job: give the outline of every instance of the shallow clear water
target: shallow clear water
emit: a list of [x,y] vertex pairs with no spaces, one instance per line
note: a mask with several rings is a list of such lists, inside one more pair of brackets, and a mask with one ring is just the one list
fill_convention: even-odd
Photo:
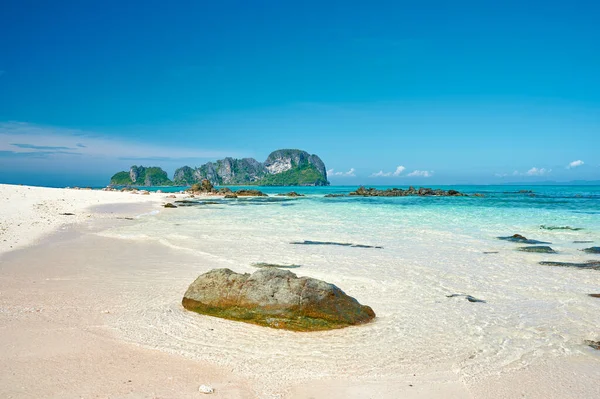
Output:
[[[131,225],[115,227],[101,233],[110,237],[155,242],[198,257],[188,281],[192,282],[196,275],[221,266],[240,272],[253,272],[252,262],[263,262],[302,265],[292,272],[326,280],[375,310],[378,319],[368,325],[327,332],[305,334],[279,331],[196,315],[182,310],[168,294],[154,293],[150,301],[156,307],[122,317],[120,328],[130,341],[238,367],[239,371],[280,381],[289,378],[350,375],[367,377],[452,369],[462,378],[479,378],[511,368],[525,367],[536,359],[589,350],[582,341],[600,338],[600,300],[586,296],[600,291],[600,271],[544,266],[537,264],[543,260],[572,261],[600,260],[600,255],[585,254],[581,249],[600,245],[600,187],[596,186],[453,186],[463,193],[483,193],[485,197],[324,198],[323,194],[353,191],[357,187],[327,187],[259,188],[270,194],[293,191],[307,195],[301,198],[272,197],[214,201],[219,203],[161,210],[157,215],[145,215]],[[515,251],[522,245],[496,239],[517,233],[549,243],[558,254],[540,254]],[[383,246],[383,249],[289,244],[303,239]],[[473,295],[487,303],[470,303],[463,297],[446,297],[456,293]],[[570,226],[581,230],[546,230],[542,226]],[[222,328],[225,334],[213,335],[210,328]],[[594,241],[582,245],[573,241]],[[534,194],[517,192],[531,189]]]

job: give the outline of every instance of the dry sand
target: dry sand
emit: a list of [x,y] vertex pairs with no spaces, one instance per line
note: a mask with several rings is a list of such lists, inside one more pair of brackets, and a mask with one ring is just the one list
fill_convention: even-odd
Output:
[[[204,383],[215,388],[214,397],[231,398],[494,398],[583,398],[600,397],[598,360],[588,356],[576,356],[539,363],[525,370],[504,373],[492,378],[465,382],[450,370],[424,375],[403,375],[392,378],[355,381],[351,375],[345,380],[294,381],[293,375],[277,392],[265,393],[259,377],[243,374],[235,367],[229,368],[122,341],[114,330],[115,321],[127,316],[131,305],[143,308],[149,291],[165,289],[160,283],[165,280],[176,302],[189,281],[171,272],[180,265],[194,263],[198,258],[164,247],[97,236],[94,232],[111,223],[137,223],[123,218],[159,210],[166,194],[143,196],[126,193],[41,188],[0,185],[0,196],[5,200],[0,215],[0,345],[0,398],[189,398],[202,397],[197,388]],[[59,215],[67,212],[76,214],[72,216]]]

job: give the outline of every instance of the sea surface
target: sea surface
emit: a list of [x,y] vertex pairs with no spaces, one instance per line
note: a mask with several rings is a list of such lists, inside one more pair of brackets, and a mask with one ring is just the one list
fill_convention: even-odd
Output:
[[[273,384],[305,378],[330,378],[349,375],[364,379],[450,371],[466,381],[525,367],[542,359],[579,354],[598,356],[584,341],[600,339],[600,300],[587,295],[600,292],[600,271],[539,265],[539,261],[582,262],[600,259],[600,255],[583,253],[581,249],[600,245],[600,186],[437,186],[432,188],[455,189],[467,194],[481,193],[485,197],[356,197],[324,198],[325,194],[349,192],[357,187],[258,187],[270,197],[226,200],[217,197],[180,207],[142,215],[129,224],[116,225],[99,234],[109,237],[151,243],[196,257],[197,263],[172,273],[190,284],[197,275],[219,266],[251,274],[255,262],[301,265],[292,272],[329,281],[376,311],[377,317],[371,324],[327,332],[293,333],[203,316],[184,311],[179,304],[182,292],[174,295],[165,290],[155,290],[147,300],[147,308],[126,314],[114,327],[126,340],[195,358],[211,360]],[[518,233],[532,239],[548,242],[557,254],[525,253],[516,249],[525,245],[497,239]],[[291,244],[306,240],[358,244],[384,248]],[[295,190],[306,197],[294,198],[273,196]],[[470,295],[486,302],[471,302],[455,294]]]

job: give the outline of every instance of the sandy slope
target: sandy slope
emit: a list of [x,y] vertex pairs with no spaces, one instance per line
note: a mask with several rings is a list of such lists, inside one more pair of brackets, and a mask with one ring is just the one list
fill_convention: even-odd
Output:
[[[106,217],[103,213],[92,212],[89,208],[96,205],[102,205],[118,203],[123,204],[153,204],[157,205],[165,201],[166,194],[141,195],[124,192],[108,192],[96,190],[79,190],[21,186],[0,184],[0,199],[2,203],[0,210],[0,253],[24,247],[35,243],[42,237],[66,225],[85,222],[91,219]],[[65,213],[72,213],[75,215],[60,215]]]

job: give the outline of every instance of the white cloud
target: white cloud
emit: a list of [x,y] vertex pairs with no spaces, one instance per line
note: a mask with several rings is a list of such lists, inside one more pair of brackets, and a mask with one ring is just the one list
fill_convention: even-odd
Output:
[[81,156],[111,159],[150,159],[165,158],[173,160],[182,159],[190,160],[222,157],[233,155],[224,151],[196,150],[187,147],[157,145],[103,136],[94,133],[77,130],[37,125],[20,122],[0,122],[0,152],[8,152],[16,155],[20,154],[24,156],[43,152],[47,155],[70,156],[74,155]]
[[547,175],[552,172],[552,169],[551,169],[532,167],[532,168],[525,172],[520,172],[517,170],[513,171],[512,174],[502,173],[496,173],[495,176],[498,177],[505,177],[510,175],[515,176],[543,176]]
[[378,172],[371,174],[370,177],[390,177],[392,176],[397,177],[401,175],[402,173],[406,168],[403,166],[397,166],[396,170],[393,172],[383,172],[385,171],[381,170]]
[[551,172],[551,169],[549,170],[542,168],[539,169],[535,167],[533,167],[525,173],[525,175],[530,176],[541,176],[546,175]]
[[395,176],[400,176],[402,172],[406,169],[404,166],[398,166],[393,174]]
[[575,168],[583,165],[585,163],[581,160],[577,160],[570,163],[569,164],[566,168],[569,169]]
[[380,170],[379,172],[371,174],[370,177],[388,177],[392,175],[392,173],[390,172],[383,172],[383,170]]
[[434,172],[432,171],[428,171],[414,170],[414,171],[408,174],[407,176],[410,177],[426,177],[424,178],[430,177],[432,176]]
[[335,172],[334,169],[331,169],[327,170],[327,175],[330,176],[349,177],[355,177],[355,170],[356,169],[352,168],[346,172]]

